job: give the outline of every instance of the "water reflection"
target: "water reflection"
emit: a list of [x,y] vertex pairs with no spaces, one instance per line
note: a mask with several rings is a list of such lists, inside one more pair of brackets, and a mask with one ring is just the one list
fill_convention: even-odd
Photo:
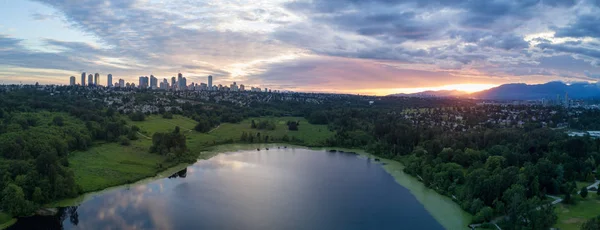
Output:
[[346,230],[359,229],[443,229],[408,191],[400,186],[375,162],[342,152],[329,154],[323,151],[280,148],[267,151],[248,151],[219,155],[209,160],[201,161],[166,178],[143,184],[115,190],[96,196],[75,207],[61,208],[56,216],[23,218],[10,230],[63,229],[225,229],[342,229]]
[[186,178],[187,174],[187,168],[184,169],[168,177],[169,179],[180,178]]
[[[16,224],[8,228],[7,230],[16,229],[29,229],[34,230],[38,229],[51,230],[61,230],[65,229],[63,223],[72,225],[73,226],[77,226],[79,222],[79,216],[77,210],[79,206],[71,206],[73,207],[58,208],[57,214],[50,216],[37,216],[21,218]],[[70,223],[64,223],[68,219]]]

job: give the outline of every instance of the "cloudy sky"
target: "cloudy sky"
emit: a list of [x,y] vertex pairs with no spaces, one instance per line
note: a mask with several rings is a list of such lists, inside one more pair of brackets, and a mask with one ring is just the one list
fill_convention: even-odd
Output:
[[112,73],[114,77],[136,82],[138,76],[154,74],[160,79],[176,75],[180,71],[191,82],[206,82],[207,75],[214,75],[216,84],[229,84],[234,81],[245,84],[287,90],[355,93],[380,95],[398,92],[412,92],[427,89],[477,89],[510,82],[539,83],[557,80],[568,82],[583,81],[596,82],[600,77],[600,0],[448,0],[444,1],[426,0],[176,0],[0,0],[0,84],[18,83],[67,84],[69,75],[79,76],[81,71],[100,73],[106,80],[106,74]]

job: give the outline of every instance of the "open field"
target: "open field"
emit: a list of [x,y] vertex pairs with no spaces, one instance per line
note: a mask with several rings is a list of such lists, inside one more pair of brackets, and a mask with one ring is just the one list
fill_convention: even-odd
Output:
[[[326,125],[311,125],[306,119],[299,117],[267,117],[265,118],[255,118],[247,119],[237,124],[222,124],[219,128],[209,133],[219,139],[227,139],[232,138],[235,140],[240,140],[242,132],[253,133],[261,133],[261,137],[267,135],[272,138],[281,139],[285,134],[290,138],[294,137],[295,138],[304,141],[304,144],[310,146],[319,146],[326,139],[333,136],[333,132],[329,131]],[[269,120],[274,122],[276,126],[274,130],[259,130],[251,128],[251,122],[253,119],[257,123],[263,120]],[[289,121],[299,121],[300,123],[298,131],[289,131],[286,124]]]
[[189,118],[184,117],[180,115],[174,115],[172,119],[165,119],[161,117],[163,116],[157,115],[152,115],[146,117],[145,121],[130,121],[130,124],[138,126],[142,130],[140,131],[148,136],[152,136],[153,133],[157,132],[161,132],[172,131],[176,125],[180,127],[182,131],[186,131],[193,130],[197,122]]
[[[140,136],[140,140],[132,141],[130,146],[123,146],[117,143],[98,144],[86,151],[72,153],[69,157],[70,167],[74,170],[76,182],[84,192],[98,191],[105,188],[134,182],[141,179],[154,176],[161,171],[176,164],[175,162],[166,162],[166,157],[149,153],[149,149],[152,144],[150,140]],[[255,118],[255,120],[264,119],[273,120],[276,124],[275,130],[256,130],[250,128],[251,119],[245,120],[239,124],[224,123],[209,133],[199,133],[192,130],[196,124],[194,120],[180,116],[175,116],[171,119],[165,119],[160,116],[149,116],[145,121],[137,122],[130,121],[130,124],[140,127],[142,134],[150,137],[156,132],[171,132],[176,126],[180,127],[187,137],[187,146],[190,151],[201,158],[210,157],[199,154],[208,147],[231,141],[236,142],[240,140],[242,132],[253,133],[261,132],[262,136],[266,135],[279,140],[286,134],[289,138],[295,137],[310,146],[318,145],[327,138],[333,135],[333,132],[329,131],[325,125],[311,125],[303,118]],[[287,131],[286,121],[300,121],[299,131]]]
[[160,170],[158,164],[162,163],[166,158],[163,156],[147,153],[151,144],[150,140],[141,139],[132,142],[131,146],[122,146],[117,143],[113,143],[97,145],[86,151],[82,152],[73,152],[69,158],[70,166],[74,171],[76,182],[81,187],[84,192],[96,191],[107,187],[119,185],[125,183],[130,183],[154,175]]
[[600,200],[594,192],[590,191],[590,193],[586,199],[582,199],[578,194],[576,198],[578,202],[574,205],[558,204],[555,210],[558,216],[557,224],[553,227],[559,228],[562,230],[579,230],[582,224],[588,220],[592,218],[600,215]]

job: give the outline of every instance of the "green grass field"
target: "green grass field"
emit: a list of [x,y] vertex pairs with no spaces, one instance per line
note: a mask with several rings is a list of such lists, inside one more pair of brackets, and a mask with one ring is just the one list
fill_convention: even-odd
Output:
[[[151,140],[141,137],[136,141],[132,141],[131,146],[122,146],[117,143],[99,144],[83,152],[73,152],[69,157],[70,166],[74,171],[77,184],[86,192],[97,191],[105,188],[134,182],[155,175],[167,167],[175,166],[175,163],[166,162],[166,157],[149,153],[149,149],[152,144]],[[171,119],[165,119],[160,116],[149,116],[145,121],[137,122],[130,121],[130,124],[140,127],[142,134],[150,137],[156,132],[171,132],[177,125],[184,131],[187,138],[187,147],[194,154],[198,155],[207,148],[218,144],[230,141],[239,142],[242,132],[256,133],[260,132],[263,136],[268,134],[271,138],[280,139],[285,135],[302,140],[306,145],[313,146],[318,145],[327,138],[333,135],[333,132],[329,131],[325,125],[311,125],[303,118],[255,118],[255,120],[264,119],[270,119],[276,122],[276,130],[255,130],[250,128],[251,118],[237,124],[224,123],[209,133],[199,133],[192,130],[196,124],[194,120],[180,116],[175,116]],[[300,121],[299,131],[287,131],[286,121]],[[207,155],[199,158],[211,157]],[[157,166],[162,163],[162,168]]]
[[162,132],[171,131],[176,127],[174,126],[178,126],[184,131],[193,130],[197,122],[189,118],[184,117],[179,115],[174,115],[172,119],[165,119],[158,115],[152,115],[147,117],[145,121],[130,121],[131,124],[139,127],[142,133],[146,135],[151,137],[153,133],[158,132]]
[[555,211],[558,215],[558,219],[557,224],[553,227],[563,230],[579,230],[582,224],[588,220],[597,216],[600,215],[600,200],[594,192],[590,191],[590,193],[586,199],[581,198],[578,194],[576,198],[577,200],[576,205],[557,204]]
[[[306,119],[299,117],[268,117],[266,118],[255,118],[247,119],[237,124],[223,124],[218,128],[209,133],[219,139],[227,139],[232,138],[236,141],[240,139],[242,132],[253,133],[261,133],[261,137],[267,135],[272,138],[281,139],[285,134],[290,138],[294,137],[303,141],[305,145],[312,146],[321,146],[323,141],[335,134],[329,130],[326,125],[311,125]],[[262,120],[272,120],[276,125],[275,130],[263,130],[251,129],[251,120],[255,120],[257,123]],[[300,123],[298,131],[289,131],[286,124],[289,121],[299,121]]]
[[10,226],[16,222],[16,219],[12,218],[13,217],[9,215],[2,212],[0,212],[0,229],[4,229]]

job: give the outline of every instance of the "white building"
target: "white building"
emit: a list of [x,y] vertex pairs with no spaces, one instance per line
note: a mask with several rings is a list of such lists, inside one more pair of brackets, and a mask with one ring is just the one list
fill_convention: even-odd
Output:
[[76,85],[76,80],[75,76],[71,76],[70,79],[70,86],[72,86]]

